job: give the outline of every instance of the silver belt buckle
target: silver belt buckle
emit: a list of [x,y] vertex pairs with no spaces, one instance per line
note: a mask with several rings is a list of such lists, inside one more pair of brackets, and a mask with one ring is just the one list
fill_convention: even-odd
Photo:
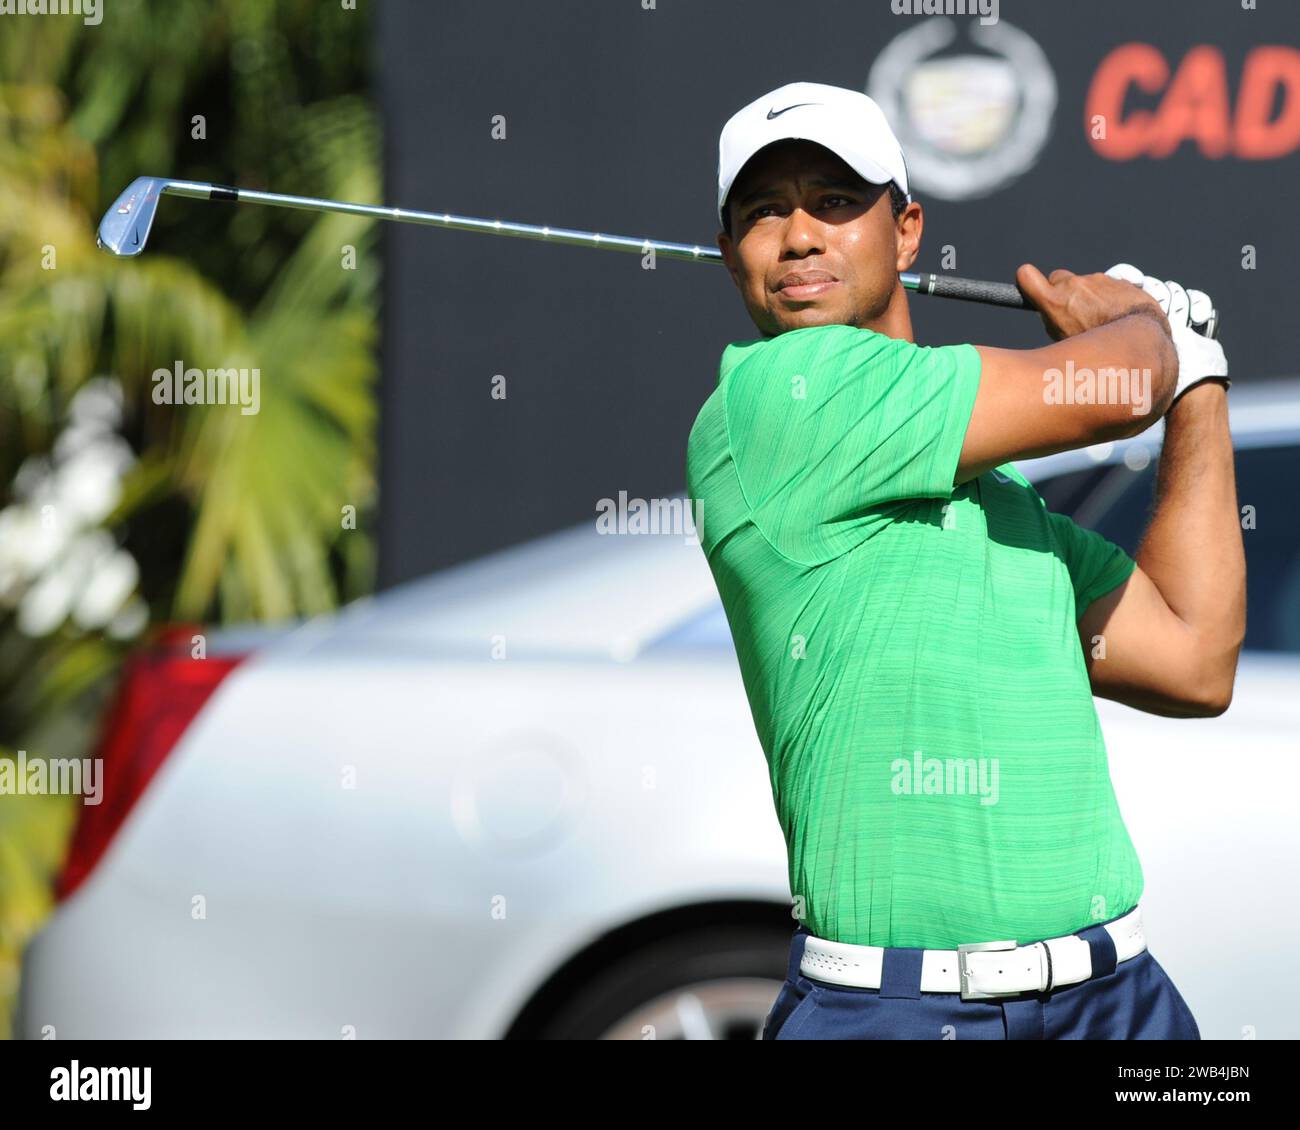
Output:
[[966,953],[973,951],[1002,950],[1014,950],[1019,945],[1015,940],[960,944],[957,947],[958,959],[960,995],[962,1000],[983,999],[1009,995],[1005,993],[988,993],[968,989],[969,972],[966,959]]

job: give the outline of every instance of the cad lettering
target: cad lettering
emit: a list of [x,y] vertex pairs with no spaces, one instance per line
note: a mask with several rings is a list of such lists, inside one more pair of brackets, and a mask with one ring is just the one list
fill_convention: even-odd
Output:
[[[1164,159],[1186,142],[1194,142],[1203,157],[1214,159],[1268,160],[1286,157],[1300,147],[1300,50],[1280,44],[1252,48],[1244,61],[1234,109],[1224,51],[1213,45],[1193,46],[1173,72],[1161,50],[1148,44],[1130,42],[1115,49],[1098,66],[1086,98],[1084,128],[1096,152],[1112,161],[1126,161],[1141,157]],[[1142,108],[1154,98],[1158,100],[1154,109]],[[1095,127],[1104,122],[1104,133]]]
[[75,1058],[69,1067],[55,1067],[51,1073],[50,1098],[55,1101],[81,1100],[120,1101],[131,1101],[134,1110],[150,1109],[151,1067],[138,1068],[81,1067]]

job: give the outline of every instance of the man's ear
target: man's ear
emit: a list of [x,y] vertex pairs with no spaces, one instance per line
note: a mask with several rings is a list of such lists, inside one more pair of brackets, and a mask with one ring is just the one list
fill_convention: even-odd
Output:
[[734,241],[725,231],[720,231],[716,238],[717,245],[723,257],[723,261],[737,289],[741,286],[736,260]]
[[896,269],[901,272],[909,269],[918,257],[924,223],[921,205],[915,201],[908,203],[895,222],[897,257]]

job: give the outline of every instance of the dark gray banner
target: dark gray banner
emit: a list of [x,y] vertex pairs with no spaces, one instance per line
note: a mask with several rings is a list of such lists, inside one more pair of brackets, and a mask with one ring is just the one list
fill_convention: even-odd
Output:
[[[808,8],[779,0],[387,0],[381,7],[380,73],[387,128],[387,203],[714,246],[718,131],[729,115],[765,91],[790,81],[818,81],[864,90],[881,102],[902,139],[927,226],[919,269],[1008,281],[1021,261],[1087,273],[1124,261],[1210,292],[1223,316],[1222,339],[1237,381],[1294,371],[1293,261],[1299,225],[1294,200],[1300,165],[1300,10],[1292,3],[1239,0],[975,3],[832,0]],[[757,337],[723,267],[663,261],[646,271],[639,256],[388,224],[382,454],[381,584],[387,585],[588,518],[601,497],[659,497],[683,489],[685,440],[727,342]],[[1034,315],[915,297],[917,340],[1027,346],[1045,340]]]

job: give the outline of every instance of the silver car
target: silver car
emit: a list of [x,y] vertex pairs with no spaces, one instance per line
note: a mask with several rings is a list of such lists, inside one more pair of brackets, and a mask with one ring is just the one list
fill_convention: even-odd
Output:
[[[83,810],[55,912],[25,951],[16,1031],[24,1037],[379,1037],[755,1039],[784,977],[791,930],[785,849],[725,618],[700,547],[688,535],[604,535],[593,522],[414,581],[291,630],[214,633],[195,660],[193,633],[130,664],[102,736],[108,800]],[[1232,706],[1216,719],[1165,719],[1098,699],[1116,792],[1145,869],[1144,919],[1153,950],[1190,1004],[1205,1038],[1300,1036],[1292,995],[1273,984],[1298,941],[1287,893],[1300,842],[1291,810],[1300,785],[1300,532],[1291,497],[1300,469],[1300,380],[1235,386],[1230,397],[1241,503],[1255,507],[1256,527],[1247,531],[1249,626]],[[1135,552],[1151,490],[1159,428],[1129,441],[1018,464],[1048,502]]]

